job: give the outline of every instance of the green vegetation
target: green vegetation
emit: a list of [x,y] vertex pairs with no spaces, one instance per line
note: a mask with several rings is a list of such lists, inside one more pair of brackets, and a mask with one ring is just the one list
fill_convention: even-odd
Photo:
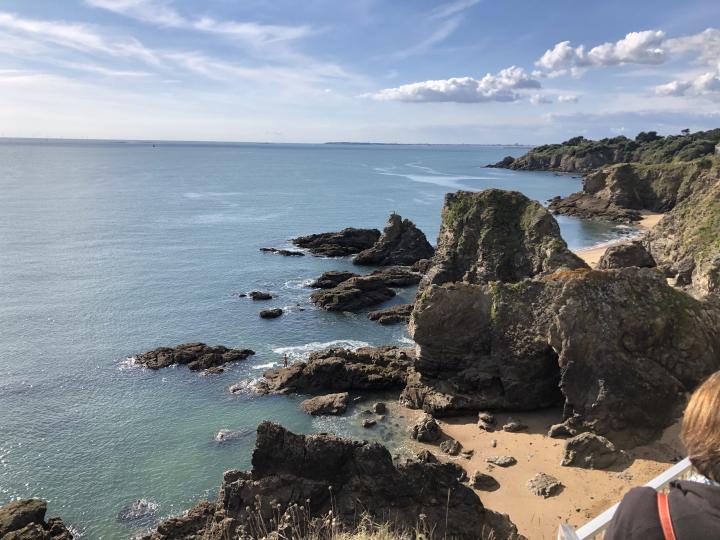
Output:
[[655,132],[641,132],[633,139],[623,136],[593,141],[580,136],[568,140],[560,144],[541,145],[529,151],[528,156],[552,163],[562,156],[581,158],[592,155],[604,156],[606,162],[620,163],[631,162],[650,164],[688,161],[714,154],[716,144],[720,143],[720,128],[683,135],[660,136]]

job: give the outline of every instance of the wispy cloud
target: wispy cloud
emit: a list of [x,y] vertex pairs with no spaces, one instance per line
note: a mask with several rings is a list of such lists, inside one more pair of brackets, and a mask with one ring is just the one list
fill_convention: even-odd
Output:
[[443,18],[451,16],[466,10],[480,3],[483,0],[458,0],[456,1],[440,5],[431,12],[430,17],[433,18]]
[[442,22],[438,28],[432,32],[429,36],[413,46],[407,48],[388,55],[387,57],[396,60],[400,60],[419,55],[426,52],[436,45],[446,40],[459,27],[463,20],[462,16],[456,16]]
[[183,16],[166,2],[155,0],[85,0],[88,5],[104,9],[147,23],[167,27],[194,30],[224,35],[241,40],[249,44],[257,46],[274,42],[296,40],[311,34],[313,29],[305,25],[291,26],[262,24],[254,22],[221,21],[207,16],[196,18]]

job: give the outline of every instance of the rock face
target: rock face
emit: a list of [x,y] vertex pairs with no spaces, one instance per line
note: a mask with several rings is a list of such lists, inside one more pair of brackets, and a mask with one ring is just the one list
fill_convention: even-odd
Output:
[[233,470],[225,472],[217,503],[201,503],[184,516],[166,521],[153,533],[147,536],[146,540],[219,540],[228,538],[265,536],[254,518],[259,514],[266,523],[279,514],[279,531],[303,526],[293,521],[291,505],[296,504],[304,507],[311,518],[324,517],[332,509],[334,518],[343,526],[352,530],[360,518],[358,507],[378,522],[387,522],[398,528],[415,529],[420,514],[424,514],[428,526],[438,535],[463,539],[478,538],[478,532],[484,528],[493,532],[497,538],[513,538],[517,531],[508,518],[485,509],[476,494],[457,480],[455,467],[447,464],[412,461],[395,466],[387,449],[377,443],[348,441],[328,434],[296,435],[273,423],[265,422],[258,427],[257,441],[252,460],[253,469],[250,473]]
[[693,187],[707,171],[697,163],[676,163],[657,165],[642,165],[625,163],[604,168],[587,175],[583,180],[583,191],[566,197],[553,199],[549,206],[553,213],[584,218],[627,223],[640,220],[642,210],[661,212],[668,211],[692,192]]
[[399,215],[392,213],[381,236],[373,246],[361,252],[353,258],[353,263],[360,265],[388,266],[395,265],[411,265],[422,259],[430,259],[435,252],[423,232],[419,230],[413,222],[407,219],[403,220]]
[[636,267],[651,268],[656,266],[656,263],[641,242],[637,241],[627,243],[609,246],[598,262],[598,269],[606,269],[632,267]]
[[336,415],[343,414],[347,409],[350,395],[346,392],[340,393],[330,394],[319,396],[303,401],[300,405],[300,409],[309,414],[314,416],[323,415]]
[[418,298],[408,330],[417,344],[417,360],[401,399],[406,404],[437,416],[464,414],[490,409],[536,409],[565,401],[565,415],[576,431],[592,431],[624,446],[646,441],[672,422],[685,394],[720,366],[720,309],[715,303],[698,301],[666,284],[663,276],[654,269],[627,268],[603,271],[566,271],[514,284],[493,283],[486,285],[456,283],[428,289]]
[[626,452],[617,449],[614,444],[604,437],[592,433],[586,432],[578,435],[567,440],[565,445],[564,454],[561,465],[566,466],[573,466],[590,469],[606,469],[615,466],[625,466],[629,464],[630,458]]
[[676,205],[646,236],[644,243],[660,267],[669,275],[674,277],[676,285],[687,288],[693,294],[700,297],[710,294],[720,294],[720,171],[714,166],[703,171],[692,186],[691,192]]
[[337,257],[351,255],[359,253],[364,250],[372,247],[379,238],[381,234],[377,229],[366,229],[346,228],[339,232],[322,233],[299,237],[292,240],[292,243],[300,247],[308,249],[315,256]]
[[386,390],[402,388],[407,380],[407,373],[414,357],[414,350],[389,347],[365,347],[354,350],[335,348],[311,354],[307,362],[296,362],[286,368],[280,368],[266,372],[258,385],[258,391],[262,393],[279,393],[283,394],[296,393],[316,395],[331,392],[344,392],[354,390]]
[[203,343],[187,343],[172,348],[166,347],[161,347],[137,356],[135,362],[155,371],[175,364],[186,365],[190,370],[197,371],[219,366],[232,362],[244,360],[256,353],[249,349],[232,349],[222,346],[209,346]]
[[394,297],[397,293],[390,287],[407,287],[418,283],[422,275],[405,267],[390,267],[367,275],[352,277],[343,280],[341,273],[334,275],[324,274],[315,283],[321,285],[329,285],[334,279],[338,284],[329,288],[323,288],[311,295],[311,300],[320,307],[329,311],[356,311],[382,303]]
[[388,325],[408,322],[413,309],[413,304],[398,304],[382,310],[374,311],[368,313],[368,318],[383,325]]
[[4,540],[72,540],[73,536],[60,518],[52,518],[45,522],[45,516],[47,509],[47,502],[38,499],[15,500],[0,508],[0,537]]
[[549,212],[538,203],[517,192],[490,189],[478,193],[460,192],[446,195],[436,253],[431,266],[422,282],[421,288],[451,282],[482,283],[490,281],[517,282],[536,275],[551,272],[560,268],[587,268],[586,264],[569,250],[561,236],[558,224]]

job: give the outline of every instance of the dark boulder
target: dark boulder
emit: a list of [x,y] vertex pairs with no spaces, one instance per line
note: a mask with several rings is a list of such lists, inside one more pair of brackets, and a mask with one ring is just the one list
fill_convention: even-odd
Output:
[[410,349],[403,349],[392,346],[386,347],[365,347],[354,350],[336,348],[313,353],[306,362],[296,362],[289,366],[268,371],[256,387],[260,393],[296,393],[316,395],[331,392],[342,392],[354,390],[382,390],[401,389],[404,385],[415,353]]
[[369,312],[368,314],[368,318],[383,325],[388,325],[408,322],[413,309],[413,304],[397,304],[381,310]]
[[[251,472],[232,470],[225,473],[216,503],[201,503],[186,515],[161,524],[155,532],[147,536],[146,540],[220,540],[226,538],[267,536],[268,530],[260,530],[273,519],[272,531],[296,531],[306,526],[308,520],[326,517],[331,510],[338,527],[353,531],[364,514],[374,520],[402,530],[415,530],[421,513],[427,527],[440,537],[476,539],[481,529],[500,538],[514,538],[517,530],[506,516],[494,513],[485,508],[472,490],[458,482],[456,467],[450,464],[411,461],[395,466],[386,448],[377,443],[350,441],[328,434],[296,435],[276,424],[265,422],[259,425]],[[297,521],[297,508],[294,504],[303,507],[301,519]]]
[[631,267],[652,268],[656,266],[656,263],[641,242],[637,241],[609,246],[600,259],[597,266],[600,269],[607,269]]
[[416,226],[413,222],[407,219],[403,220],[399,215],[392,213],[381,236],[373,246],[361,252],[353,258],[353,263],[360,265],[388,266],[395,265],[411,265],[422,259],[428,259],[433,256],[434,250],[423,233]]
[[440,444],[440,450],[445,453],[451,456],[455,456],[459,455],[462,450],[462,445],[457,441],[451,438],[444,441]]
[[352,272],[338,271],[330,271],[324,273],[317,279],[310,283],[310,288],[326,289],[330,289],[335,287],[348,279],[361,276]]
[[442,436],[442,432],[440,427],[436,420],[429,414],[425,414],[419,419],[411,429],[410,433],[412,438],[417,440],[419,442],[429,443],[438,441]]
[[248,294],[248,295],[252,300],[256,301],[269,300],[273,298],[273,296],[271,293],[262,291],[253,291]]
[[271,308],[273,309],[268,309],[260,311],[259,314],[260,317],[266,319],[272,319],[277,318],[283,315],[283,309],[279,308]]
[[222,346],[209,346],[203,343],[187,343],[172,348],[166,347],[161,347],[137,356],[135,362],[150,369],[156,370],[176,364],[185,365],[191,370],[196,371],[204,370],[233,362],[245,360],[255,352],[249,349],[232,349]]
[[60,518],[51,518],[46,523],[45,518],[47,507],[46,501],[35,499],[27,499],[23,500],[16,500],[0,507],[0,537],[4,540],[72,540],[73,535]]
[[496,479],[490,475],[484,473],[480,471],[475,471],[470,479],[470,483],[473,488],[478,490],[485,491],[495,491],[500,488],[500,485]]
[[347,228],[339,232],[322,233],[299,237],[292,240],[292,243],[298,246],[309,250],[313,255],[317,256],[336,257],[356,254],[374,245],[381,235],[380,231],[376,229],[365,229]]
[[318,306],[329,311],[355,311],[383,303],[396,295],[395,291],[389,287],[381,277],[373,276],[363,276],[352,278],[342,282],[334,288],[321,290],[312,294],[310,299]]
[[461,192],[446,195],[436,253],[432,261],[432,265],[423,279],[421,288],[451,282],[463,282],[477,284],[492,281],[517,282],[536,275],[550,273],[561,268],[587,268],[586,264],[568,249],[560,234],[559,226],[553,217],[543,206],[520,193],[495,189],[489,189],[477,193]]
[[346,412],[349,401],[349,395],[346,391],[341,393],[330,394],[314,397],[303,401],[300,405],[300,409],[309,414],[314,416],[325,415],[339,415]]

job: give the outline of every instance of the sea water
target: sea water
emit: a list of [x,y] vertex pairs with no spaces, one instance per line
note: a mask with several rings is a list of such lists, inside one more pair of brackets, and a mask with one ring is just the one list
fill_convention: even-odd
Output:
[[[352,227],[382,227],[392,211],[412,220],[435,242],[445,192],[497,188],[518,190],[540,202],[581,189],[578,176],[484,168],[507,155],[521,155],[526,148],[488,146],[300,145],[34,141],[0,142],[0,505],[15,498],[38,497],[49,500],[49,515],[60,515],[87,538],[126,539],[147,524],[119,522],[118,511],[139,498],[159,503],[157,518],[177,513],[216,493],[224,470],[249,467],[256,425],[267,418],[298,432],[329,431],[348,436],[381,440],[397,452],[407,437],[398,419],[369,430],[360,428],[361,402],[339,418],[311,418],[296,408],[302,397],[254,395],[251,383],[288,354],[292,361],[329,346],[410,344],[404,326],[382,326],[367,319],[365,314],[328,313],[310,305],[308,281],[329,270],[360,270],[347,259],[281,256],[259,252],[259,247],[285,247],[293,236]],[[254,349],[258,354],[218,375],[204,377],[181,367],[150,371],[134,366],[129,358],[148,349],[193,341]],[[571,249],[594,245],[627,233],[629,229],[560,217],[561,230]],[[267,303],[238,298],[237,294],[259,289],[277,295]],[[258,318],[259,309],[282,306],[286,313],[275,321]],[[238,432],[235,439],[219,443],[214,437],[222,428]],[[411,302],[415,291],[403,288],[391,303]],[[228,386],[244,381],[249,391],[230,395]]]

